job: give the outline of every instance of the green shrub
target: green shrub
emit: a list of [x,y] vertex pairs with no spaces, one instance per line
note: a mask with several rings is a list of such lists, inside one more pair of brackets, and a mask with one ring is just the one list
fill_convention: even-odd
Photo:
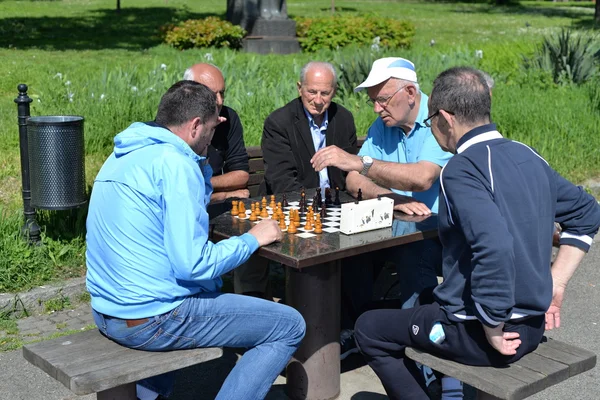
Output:
[[524,65],[526,69],[539,69],[550,72],[555,83],[560,84],[568,84],[572,83],[579,84],[586,82],[596,74],[597,70],[597,63],[595,58],[598,50],[598,39],[595,35],[591,35],[563,29],[560,33],[545,37],[543,41],[532,58],[524,58]]
[[166,43],[181,50],[193,48],[197,48],[214,47],[218,48],[225,47],[234,49],[238,49],[242,47],[242,40],[246,33],[244,29],[227,21],[224,21],[216,17],[208,17],[204,19],[183,21],[176,25],[169,25],[162,28]]
[[296,18],[297,25],[296,30],[303,51],[312,52],[325,48],[334,50],[351,44],[362,45],[371,45],[375,47],[394,48],[407,48],[411,46],[415,31],[414,25],[410,22],[374,16],[361,17],[357,16],[342,16],[311,18]]

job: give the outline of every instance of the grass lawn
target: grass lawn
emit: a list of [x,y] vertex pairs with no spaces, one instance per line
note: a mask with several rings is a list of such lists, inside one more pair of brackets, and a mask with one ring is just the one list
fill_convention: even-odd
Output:
[[[259,145],[264,117],[296,96],[295,85],[301,66],[310,59],[329,60],[339,63],[389,55],[402,55],[415,61],[423,90],[427,93],[436,74],[453,65],[465,64],[479,67],[492,74],[498,83],[494,93],[493,118],[508,136],[535,146],[563,175],[580,183],[600,175],[600,139],[596,133],[600,122],[600,96],[588,85],[577,87],[552,85],[524,71],[521,65],[523,56],[531,56],[543,36],[567,27],[593,32],[593,3],[522,2],[514,6],[498,7],[483,3],[418,2],[398,1],[335,1],[340,13],[371,13],[412,21],[417,28],[412,49],[371,54],[369,49],[348,49],[307,54],[261,56],[226,50],[202,49],[181,52],[160,44],[159,29],[162,25],[190,18],[225,15],[226,0],[124,0],[120,14],[116,12],[114,0],[0,1],[0,211],[3,217],[0,227],[0,279],[0,292],[23,289],[51,279],[81,274],[84,270],[84,241],[68,230],[77,216],[41,216],[48,223],[44,246],[32,249],[22,245],[18,236],[22,200],[15,99],[19,82],[28,84],[32,103],[32,115],[75,114],[85,116],[86,154],[86,175],[89,186],[111,149],[113,136],[135,120],[152,120],[161,95],[191,64],[204,60],[212,61],[224,69],[228,87],[226,103],[238,111],[244,125],[246,145]],[[376,115],[364,103],[364,93],[336,99],[354,113],[359,134],[364,134]],[[288,0],[289,16],[319,16],[328,14],[330,2],[311,0],[298,1]],[[475,56],[475,50],[482,50],[483,58]]]

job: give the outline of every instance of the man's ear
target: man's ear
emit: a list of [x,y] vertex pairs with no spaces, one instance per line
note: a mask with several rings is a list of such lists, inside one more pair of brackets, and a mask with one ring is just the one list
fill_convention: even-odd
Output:
[[299,96],[301,95],[301,91],[302,85],[300,81],[298,81],[297,84],[297,88]]
[[446,111],[444,110],[440,110],[439,113],[440,113],[440,117],[444,119],[448,125],[449,127],[453,128],[454,124],[454,116]]
[[200,128],[203,124],[202,125],[201,120],[199,117],[195,117],[197,118],[192,119],[189,124],[190,124],[190,130],[192,139],[193,137],[194,139],[198,133],[199,135],[200,129]]

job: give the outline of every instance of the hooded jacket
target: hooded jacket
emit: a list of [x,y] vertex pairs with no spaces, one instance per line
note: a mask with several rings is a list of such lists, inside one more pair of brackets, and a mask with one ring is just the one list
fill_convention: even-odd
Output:
[[215,244],[208,240],[208,216],[206,209],[212,190],[210,182],[212,171],[205,158],[197,155],[183,140],[164,127],[154,123],[135,123],[114,138],[114,151],[102,167],[94,183],[87,221],[87,286],[92,298],[92,306],[97,312],[123,319],[137,319],[163,314],[175,308],[187,297],[197,293],[219,291],[222,284],[221,276],[246,261],[259,246],[255,237],[247,233]]

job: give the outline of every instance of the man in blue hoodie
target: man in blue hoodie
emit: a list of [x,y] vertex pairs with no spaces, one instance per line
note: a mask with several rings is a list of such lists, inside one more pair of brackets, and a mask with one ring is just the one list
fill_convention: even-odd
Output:
[[[275,221],[265,220],[254,226],[248,233],[214,244],[208,240],[208,216],[205,209],[211,198],[211,169],[206,159],[206,151],[220,118],[218,114],[215,94],[205,86],[192,81],[180,81],[172,86],[162,98],[154,122],[133,124],[115,137],[114,151],[102,167],[94,183],[87,222],[87,283],[96,324],[104,335],[126,347],[154,351],[216,346],[249,348],[226,378],[217,399],[262,399],[297,348],[305,332],[305,324],[299,313],[290,307],[254,298],[220,293],[222,282],[220,276],[245,262],[257,248],[281,239],[282,234]],[[172,390],[173,374],[166,374],[143,381],[137,388],[140,399],[154,399],[160,394],[168,396]]]
[[[455,154],[440,173],[439,236],[443,246],[443,282],[433,292],[434,303],[404,310],[379,310],[367,312],[360,317],[355,326],[356,340],[367,361],[380,378],[390,399],[428,399],[423,389],[424,382],[413,363],[405,362],[404,347],[411,346],[465,364],[487,366],[500,366],[512,363],[537,348],[545,329],[558,328],[561,304],[566,286],[591,244],[600,226],[600,207],[592,196],[563,178],[536,152],[525,144],[505,139],[490,121],[491,102],[489,88],[480,72],[472,68],[459,67],[447,70],[437,77],[429,100],[429,116],[425,121],[441,148]],[[562,226],[559,252],[551,266],[551,248],[555,220]],[[457,398],[458,387],[447,396]]]

